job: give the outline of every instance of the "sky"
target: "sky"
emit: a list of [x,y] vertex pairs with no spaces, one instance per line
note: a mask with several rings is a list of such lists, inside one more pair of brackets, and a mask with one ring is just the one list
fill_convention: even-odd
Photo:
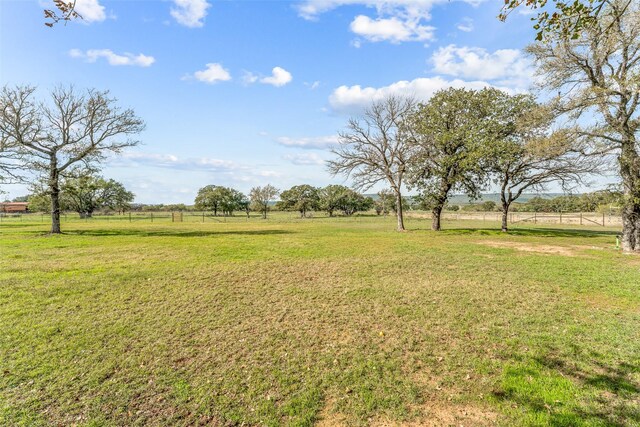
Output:
[[[331,177],[324,164],[350,116],[358,115],[367,104],[388,94],[408,94],[425,101],[436,91],[450,86],[476,88],[492,85],[513,92],[527,91],[534,77],[532,65],[522,49],[535,38],[530,15],[514,12],[504,24],[497,19],[502,0],[294,0],[290,1],[156,0],[77,0],[77,10],[84,19],[50,28],[44,26],[43,9],[50,6],[49,0],[0,0],[0,85],[30,84],[38,86],[38,97],[46,100],[47,92],[58,85],[74,84],[77,89],[94,88],[109,91],[121,107],[132,108],[146,123],[146,130],[138,136],[140,145],[107,162],[101,174],[124,183],[140,203],[192,203],[198,189],[208,184],[230,186],[246,193],[252,187],[269,183],[283,190],[301,183],[313,185],[350,184],[344,177]],[[28,193],[25,186],[6,186],[10,198]]]

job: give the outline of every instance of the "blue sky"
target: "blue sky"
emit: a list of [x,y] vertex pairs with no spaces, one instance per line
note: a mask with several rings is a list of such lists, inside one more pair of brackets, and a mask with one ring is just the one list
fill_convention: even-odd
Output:
[[[253,186],[270,183],[282,189],[304,182],[319,186],[346,181],[329,176],[322,162],[331,157],[329,149],[350,115],[356,114],[369,102],[388,93],[407,93],[426,100],[435,90],[452,85],[478,88],[488,84],[514,91],[526,90],[532,79],[532,68],[521,50],[534,38],[530,16],[516,13],[505,24],[496,20],[502,1],[390,0],[223,1],[219,0],[78,0],[78,9],[85,20],[49,28],[43,25],[42,9],[48,5],[44,0],[0,0],[0,84],[37,84],[41,98],[55,85],[73,83],[79,88],[109,89],[122,106],[133,108],[148,124],[140,145],[106,164],[102,175],[122,181],[144,203],[192,202],[199,187],[209,184],[228,185],[246,192]],[[6,187],[12,197],[26,193],[23,186]]]

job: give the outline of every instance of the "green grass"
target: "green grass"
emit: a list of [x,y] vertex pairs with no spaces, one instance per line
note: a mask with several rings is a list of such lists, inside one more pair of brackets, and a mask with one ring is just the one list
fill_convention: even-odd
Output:
[[395,233],[393,219],[370,217],[298,220],[285,214],[268,220],[231,218],[225,222],[185,223],[93,220],[63,222],[64,236],[46,236],[47,225],[36,221],[3,221],[0,225],[0,425],[299,425],[352,425],[387,424],[571,426],[640,426],[640,259],[614,250],[616,229],[521,225],[508,234],[499,233],[497,223],[445,222],[445,232],[431,233],[429,220],[409,219],[407,233]]

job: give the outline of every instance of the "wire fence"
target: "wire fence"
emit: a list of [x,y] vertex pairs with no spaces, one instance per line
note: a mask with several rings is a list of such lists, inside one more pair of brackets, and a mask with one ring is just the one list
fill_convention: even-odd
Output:
[[[127,212],[123,214],[95,214],[89,217],[80,215],[76,213],[61,213],[61,222],[89,222],[104,221],[117,223],[130,222],[146,222],[150,223],[159,222],[165,223],[180,222],[219,222],[236,221],[249,218],[254,219],[263,216],[254,214],[248,217],[246,215],[222,216],[215,216],[209,212]],[[51,221],[51,215],[42,213],[16,213],[12,214],[0,213],[0,223],[5,222],[46,223]]]
[[[241,213],[230,216],[215,215],[211,212],[127,212],[123,214],[96,214],[89,217],[83,217],[76,213],[61,213],[61,222],[65,223],[76,222],[84,222],[141,223],[216,223],[239,222],[263,220],[262,214],[253,212],[248,215]],[[582,226],[622,226],[622,220],[620,216],[606,213],[549,213],[515,212],[508,215],[508,222],[512,225],[541,224],[562,224]],[[502,222],[502,212],[442,212],[442,221],[465,221]],[[51,221],[50,215],[42,213],[0,213],[0,225],[11,223],[38,224],[45,224]],[[339,216],[331,219],[325,212],[312,212],[307,214],[306,219],[314,219],[343,220],[347,219],[360,220],[367,218],[385,217],[394,220],[393,213],[378,216],[373,212],[359,213],[349,217]],[[301,220],[298,212],[273,212],[268,215],[268,221],[286,222]],[[422,211],[407,211],[406,220],[431,220],[430,212]]]
[[[530,212],[515,212],[509,214],[507,219],[509,224],[523,224],[527,223],[536,224],[565,224],[569,225],[600,226],[622,226],[622,216],[612,214],[589,212],[585,213],[579,212],[544,213]],[[502,212],[445,212],[443,218],[447,220],[464,220],[483,221],[502,222]]]

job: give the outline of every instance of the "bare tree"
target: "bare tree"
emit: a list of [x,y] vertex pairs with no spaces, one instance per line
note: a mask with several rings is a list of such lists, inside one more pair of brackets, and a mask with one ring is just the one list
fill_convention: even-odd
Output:
[[105,159],[106,154],[119,152],[124,148],[134,146],[139,143],[130,136],[140,133],[145,127],[144,122],[130,109],[121,110],[116,104],[117,100],[110,97],[107,91],[88,90],[82,93],[71,87],[60,87],[51,91],[50,103],[36,102],[34,98],[35,88],[29,86],[10,88],[5,86],[0,93],[0,131],[8,143],[18,146],[30,156],[30,167],[39,172],[46,173],[48,191],[51,198],[52,234],[60,234],[60,176],[74,166],[93,168]]
[[585,183],[587,177],[598,171],[598,163],[595,158],[581,155],[581,138],[575,138],[571,129],[552,129],[555,117],[554,108],[549,105],[539,105],[532,95],[511,95],[501,92],[494,103],[491,125],[495,138],[487,147],[485,158],[486,168],[492,173],[495,183],[500,186],[500,197],[502,212],[502,231],[508,231],[508,216],[510,207],[526,190],[539,192],[545,190],[550,183],[559,183],[565,191],[571,190],[574,186]]
[[396,200],[397,231],[405,231],[402,204],[402,192],[403,182],[412,150],[408,140],[410,131],[406,125],[407,118],[415,110],[416,102],[413,98],[403,98],[396,96],[389,96],[382,100],[374,102],[364,112],[361,118],[351,118],[348,123],[346,131],[340,133],[340,145],[332,151],[338,158],[328,162],[328,169],[333,175],[342,174],[353,179],[354,187],[364,191],[381,181],[386,181],[394,192]]
[[253,209],[261,212],[265,220],[267,218],[267,214],[270,208],[270,202],[279,194],[279,190],[273,186],[269,184],[265,186],[261,187],[255,187],[250,190],[249,196],[251,205]]
[[0,128],[0,185],[5,184],[10,184],[24,181],[24,176],[25,172],[24,167],[24,158],[25,154],[23,150],[7,137],[4,134]]
[[[543,88],[559,95],[560,109],[571,120],[575,121],[578,136],[590,139],[593,143],[589,154],[603,156],[611,154],[616,155],[625,195],[623,214],[622,250],[640,252],[640,149],[637,136],[640,129],[640,78],[640,5],[636,2],[629,3],[625,0],[611,0],[604,8],[595,24],[582,32],[579,38],[574,39],[559,33],[546,42],[529,46],[528,51],[538,64]],[[586,120],[591,126],[582,125]]]

